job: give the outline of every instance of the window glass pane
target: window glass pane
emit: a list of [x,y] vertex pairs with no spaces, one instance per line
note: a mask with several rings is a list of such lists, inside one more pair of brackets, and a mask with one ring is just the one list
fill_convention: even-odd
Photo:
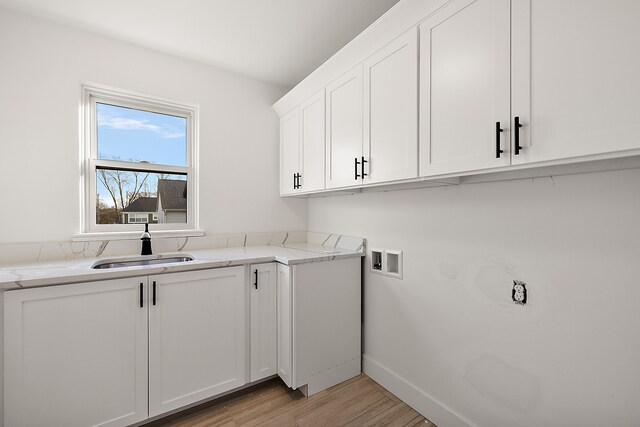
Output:
[[97,129],[97,146],[99,159],[145,162],[178,166],[186,166],[186,138],[187,122],[186,118],[100,103],[96,103]]
[[149,222],[154,223],[187,223],[187,176],[178,174],[168,174],[140,171],[132,171],[97,168],[96,173],[96,224],[137,224]]

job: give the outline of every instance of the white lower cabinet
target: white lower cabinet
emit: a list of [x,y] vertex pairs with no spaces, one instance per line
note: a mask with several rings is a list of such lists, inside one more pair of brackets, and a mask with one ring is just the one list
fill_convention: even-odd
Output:
[[276,263],[251,265],[250,270],[252,275],[250,289],[250,317],[251,321],[250,334],[250,381],[253,382],[275,374],[277,365],[276,359],[277,355],[276,348],[277,337],[276,330]]
[[289,387],[293,387],[292,376],[293,364],[292,329],[292,285],[290,277],[290,267],[278,263],[277,268],[277,372],[280,377]]
[[6,427],[23,426],[124,426],[147,419],[147,277],[8,291],[4,293],[5,313],[5,358],[4,373],[5,405],[4,418]]
[[312,394],[359,374],[360,368],[360,257],[326,262],[317,262],[290,267],[275,263],[233,267],[8,291],[4,292],[4,427],[41,426],[127,426],[221,394],[279,373],[287,385]]
[[5,426],[126,426],[245,385],[245,291],[244,266],[190,272],[19,290],[5,292]]
[[149,417],[155,416],[244,385],[245,381],[245,305],[244,266],[198,271],[150,276],[149,333]]
[[288,386],[295,389],[300,387],[307,396],[311,395],[358,375],[361,371],[361,258],[349,258],[324,262],[316,262],[291,266],[278,265],[277,301],[278,319],[278,374]]

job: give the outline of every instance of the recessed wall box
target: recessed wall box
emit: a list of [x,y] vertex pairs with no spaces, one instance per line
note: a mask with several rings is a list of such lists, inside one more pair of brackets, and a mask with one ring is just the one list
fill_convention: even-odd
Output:
[[403,252],[394,250],[384,250],[385,258],[383,262],[384,267],[384,273],[389,276],[397,278],[402,279],[403,275]]
[[370,268],[371,272],[383,274],[383,270],[384,250],[372,249],[371,251]]

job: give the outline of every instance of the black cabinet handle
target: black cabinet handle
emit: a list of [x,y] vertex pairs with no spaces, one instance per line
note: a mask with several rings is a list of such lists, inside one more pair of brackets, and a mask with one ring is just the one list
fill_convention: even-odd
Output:
[[514,119],[514,129],[515,133],[514,138],[514,152],[515,156],[520,154],[520,150],[523,148],[520,144],[520,140],[519,129],[523,126],[520,122],[520,120],[519,116],[515,116]]
[[153,281],[152,292],[152,302],[155,307],[156,304],[156,281]]
[[362,177],[368,176],[367,172],[366,174],[365,171],[365,163],[369,162],[366,160],[365,159],[363,155],[362,157]]
[[297,189],[297,175],[295,172],[293,175],[293,189]]
[[142,308],[144,305],[143,285],[143,283],[140,283],[139,287],[140,293],[140,307]]
[[503,150],[501,149],[500,136],[500,135],[503,131],[503,130],[500,126],[500,122],[496,122],[496,158],[500,158],[501,153],[503,153]]
[[358,165],[361,163],[358,160],[357,156],[354,160],[355,160],[355,166],[354,164],[355,170],[355,178],[353,179],[357,180],[361,177],[360,176],[358,173]]
[[258,289],[258,270],[257,268],[254,272],[255,277],[254,284],[255,289]]

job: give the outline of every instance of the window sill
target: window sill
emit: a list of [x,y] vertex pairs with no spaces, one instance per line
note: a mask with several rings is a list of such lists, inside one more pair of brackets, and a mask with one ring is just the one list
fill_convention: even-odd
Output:
[[[74,242],[101,241],[108,240],[136,240],[140,239],[142,232],[140,231],[127,231],[125,232],[107,232],[85,233],[76,234],[71,236],[71,240]],[[205,230],[156,230],[151,232],[152,238],[172,238],[195,237],[201,237],[205,235]]]

